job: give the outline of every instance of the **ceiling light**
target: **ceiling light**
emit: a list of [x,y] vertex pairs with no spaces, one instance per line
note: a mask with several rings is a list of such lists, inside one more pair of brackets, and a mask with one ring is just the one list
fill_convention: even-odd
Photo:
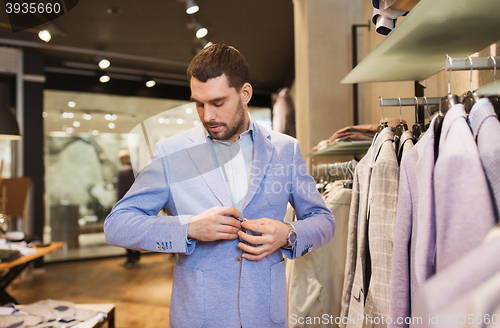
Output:
[[170,119],[166,118],[165,117],[164,124],[170,124]]
[[99,81],[102,83],[106,83],[110,81],[110,77],[108,75],[104,75],[100,77]]
[[42,117],[45,118],[48,116],[47,112],[43,111],[45,112],[42,112]]
[[198,120],[194,120],[193,122],[193,126],[194,124],[195,126],[199,124],[200,122]]
[[99,131],[97,130],[93,130],[92,133],[92,135],[97,136],[99,133]]
[[165,119],[161,117],[159,118],[158,119],[158,123],[162,124],[163,122],[164,124]]
[[0,139],[7,140],[20,140],[21,138],[19,127],[17,120],[14,114],[10,111],[8,103],[9,103],[8,97],[9,93],[8,88],[6,84],[0,84],[0,102],[1,100],[0,109]]
[[184,124],[184,120],[182,118],[178,118],[176,121],[176,123],[180,125],[180,124]]
[[156,85],[156,82],[155,81],[151,79],[152,80],[147,81],[146,84],[147,87],[150,88]]
[[105,69],[109,67],[110,65],[110,61],[106,59],[102,59],[99,63],[98,66],[102,69],[104,70]]
[[38,35],[40,39],[46,42],[49,42],[51,39],[51,35],[49,31],[45,29],[39,32]]
[[189,107],[187,108],[186,108],[185,112],[188,114],[192,114],[193,113],[193,109]]
[[193,14],[199,11],[199,7],[195,2],[194,0],[187,0],[186,3],[186,13],[189,14]]
[[204,46],[204,48],[206,48],[214,44],[211,42],[207,42]]
[[111,116],[111,120],[113,121],[117,119],[117,115],[113,114]]
[[68,107],[74,108],[75,106],[76,108],[76,103],[72,101],[68,102]]
[[200,25],[199,29],[198,27],[196,33],[196,37],[199,39],[204,38],[208,33],[208,29],[205,28]]
[[114,129],[115,128],[115,124],[113,123],[109,123],[108,126],[110,129]]
[[74,121],[73,124],[74,127],[79,127],[81,125],[79,121]]
[[92,119],[92,115],[87,113],[83,114],[82,117],[86,120],[90,120]]
[[68,127],[67,129],[66,127],[66,132],[69,133],[73,133],[75,131],[74,128],[70,127]]
[[137,117],[134,115],[131,116],[131,121],[134,122],[138,121],[137,120]]

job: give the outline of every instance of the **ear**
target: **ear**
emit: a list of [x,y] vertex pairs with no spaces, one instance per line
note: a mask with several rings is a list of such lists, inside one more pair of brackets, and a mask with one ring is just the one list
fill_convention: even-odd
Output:
[[251,85],[247,81],[241,88],[240,93],[242,100],[243,104],[248,104],[253,94],[253,89]]

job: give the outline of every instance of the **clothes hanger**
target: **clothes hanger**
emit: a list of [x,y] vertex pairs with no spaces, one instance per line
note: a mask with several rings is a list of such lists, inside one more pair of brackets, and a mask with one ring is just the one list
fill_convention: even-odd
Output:
[[403,123],[402,118],[402,106],[401,99],[402,98],[398,97],[399,108],[400,122],[396,127],[395,134],[398,138],[400,138],[404,132],[408,130],[408,127],[406,123]]
[[474,105],[481,97],[476,94],[473,89],[472,83],[473,71],[473,65],[472,61],[471,56],[468,56],[467,59],[470,63],[470,69],[471,67],[470,74],[470,91],[467,92],[466,95],[463,100],[463,104],[465,109],[465,111],[468,115]]
[[[500,99],[499,95],[492,95],[494,96],[489,96],[488,98],[493,106],[498,117],[500,118]],[[494,82],[496,85],[496,61],[494,56],[492,55],[491,54],[489,58],[492,60],[494,69]]]
[[448,82],[448,94],[440,100],[438,115],[434,129],[435,134],[434,151],[434,161],[436,161],[438,157],[439,151],[439,143],[444,117],[447,111],[454,106],[460,102],[457,95],[451,93],[451,85],[452,63],[452,58],[448,55],[446,55],[446,59],[447,59],[450,65],[450,70]]
[[[412,132],[414,141],[414,143],[416,143],[421,134],[424,132],[424,125],[419,123],[418,112],[418,99],[415,95],[416,108],[415,106],[415,123],[412,128]],[[427,99],[424,95],[424,98],[427,105]]]
[[377,134],[380,134],[382,130],[388,126],[387,122],[384,122],[383,111],[383,101],[382,97],[380,97],[381,111],[381,122],[377,129]]
[[[351,170],[350,168],[352,161],[350,161],[344,163],[343,169],[345,168],[345,171],[343,170],[345,177],[345,180],[349,180],[345,182],[344,181],[343,188],[348,189],[353,189],[353,180],[354,174]],[[350,173],[351,177],[349,178],[348,176]]]

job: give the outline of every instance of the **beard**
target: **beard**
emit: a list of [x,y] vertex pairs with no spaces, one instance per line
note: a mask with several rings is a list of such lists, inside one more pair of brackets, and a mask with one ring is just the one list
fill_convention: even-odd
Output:
[[[209,122],[202,122],[205,128],[213,139],[220,140],[224,141],[229,139],[236,134],[244,133],[245,114],[245,110],[243,104],[241,100],[239,100],[237,109],[234,114],[229,123],[223,122],[215,122],[217,121]],[[222,126],[221,130],[216,132],[211,132],[209,128],[207,128],[211,126]]]

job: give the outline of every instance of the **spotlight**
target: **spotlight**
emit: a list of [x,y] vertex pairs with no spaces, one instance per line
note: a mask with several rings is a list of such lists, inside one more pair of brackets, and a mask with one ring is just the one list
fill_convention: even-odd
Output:
[[105,69],[109,67],[110,65],[110,61],[106,59],[102,59],[99,63],[98,66],[102,69],[104,70]]
[[189,14],[193,14],[199,11],[199,7],[195,2],[194,0],[187,0],[186,3],[186,13]]
[[46,42],[49,42],[51,39],[51,33],[47,30],[46,29],[39,32],[38,35],[40,39]]
[[102,83],[106,83],[110,81],[110,77],[108,75],[104,75],[100,77],[99,81]]
[[208,33],[208,29],[199,25],[198,27],[197,25],[196,37],[199,39],[201,39],[205,37]]
[[152,80],[147,81],[146,84],[147,87],[150,88],[156,85],[156,82],[155,81],[151,79]]

